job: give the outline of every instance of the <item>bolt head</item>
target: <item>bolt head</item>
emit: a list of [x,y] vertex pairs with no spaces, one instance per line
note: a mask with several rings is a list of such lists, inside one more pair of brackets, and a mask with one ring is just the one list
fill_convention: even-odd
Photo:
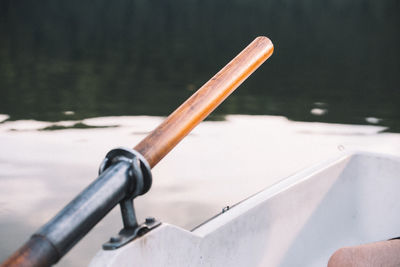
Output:
[[145,219],[145,223],[150,224],[155,222],[155,218],[153,217],[148,217]]
[[116,243],[121,241],[121,239],[118,235],[118,237],[111,237],[110,239],[110,243]]

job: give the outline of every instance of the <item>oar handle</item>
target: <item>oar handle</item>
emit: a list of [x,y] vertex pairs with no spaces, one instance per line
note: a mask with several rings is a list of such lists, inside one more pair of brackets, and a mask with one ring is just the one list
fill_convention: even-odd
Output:
[[171,150],[198,124],[204,119],[226,98],[273,53],[273,43],[266,37],[258,37],[252,42],[246,48],[207,82],[194,94],[172,113],[168,118],[137,145],[134,149],[141,153],[149,163],[152,168]]
[[[55,263],[76,243],[111,209],[124,198],[130,181],[127,175],[130,164],[121,160],[121,163],[113,165],[113,169],[105,172],[89,186],[49,222],[23,246],[8,259],[0,265],[2,267],[29,266],[34,267],[49,266]],[[258,37],[236,57],[175,111],[157,128],[134,148],[145,157],[151,167],[155,166],[171,149],[214,109],[273,53],[273,45],[267,37]]]

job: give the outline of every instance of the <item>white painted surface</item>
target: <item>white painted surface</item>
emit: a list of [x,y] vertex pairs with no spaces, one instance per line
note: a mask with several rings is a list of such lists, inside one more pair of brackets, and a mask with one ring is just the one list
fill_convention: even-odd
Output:
[[325,266],[331,254],[340,247],[387,239],[400,236],[400,159],[376,154],[359,153],[342,157],[306,170],[288,178],[240,203],[191,232],[168,224],[164,224],[143,237],[116,251],[100,251],[90,264],[91,267],[104,266],[238,266]]

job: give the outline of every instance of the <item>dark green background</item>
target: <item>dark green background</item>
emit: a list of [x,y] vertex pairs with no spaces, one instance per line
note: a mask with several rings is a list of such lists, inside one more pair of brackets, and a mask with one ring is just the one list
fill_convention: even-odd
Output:
[[[400,1],[396,0],[198,0],[99,0],[95,1],[69,0],[0,0],[0,113],[7,114],[13,119],[35,119],[52,121],[110,115],[166,115],[213,75],[245,46],[258,35],[266,35],[274,42],[275,52],[271,59],[258,71],[216,111],[216,115],[233,114],[262,114],[283,115],[294,120],[367,124],[365,117],[375,117],[383,119],[379,124],[390,127],[389,131],[400,132]],[[316,102],[323,102],[328,113],[323,116],[315,116],[310,113]],[[68,110],[75,111],[75,115],[69,116],[62,114]]]

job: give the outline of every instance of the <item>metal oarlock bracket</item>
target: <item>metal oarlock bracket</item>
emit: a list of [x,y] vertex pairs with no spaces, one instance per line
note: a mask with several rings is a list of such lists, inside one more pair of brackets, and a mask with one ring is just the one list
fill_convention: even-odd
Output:
[[153,229],[162,223],[151,217],[146,219],[144,223],[138,224],[134,208],[133,201],[134,198],[145,193],[150,189],[152,182],[152,178],[151,169],[149,165],[142,155],[135,150],[123,148],[118,148],[110,151],[106,156],[100,166],[99,173],[100,174],[105,171],[108,167],[117,162],[122,161],[129,162],[131,166],[127,174],[131,182],[129,188],[127,188],[128,192],[128,196],[119,203],[121,211],[124,228],[120,231],[116,237],[111,237],[109,241],[103,245],[103,250],[113,250],[123,246],[138,237]]

